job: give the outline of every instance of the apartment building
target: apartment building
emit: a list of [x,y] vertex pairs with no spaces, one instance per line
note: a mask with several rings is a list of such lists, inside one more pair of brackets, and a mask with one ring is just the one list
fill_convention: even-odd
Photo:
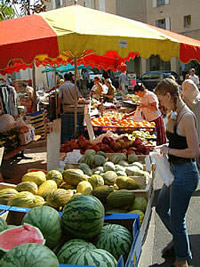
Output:
[[[47,8],[48,10],[71,5],[76,2],[77,4],[102,11],[137,20],[185,35],[200,40],[200,19],[199,21],[200,0],[189,0],[191,1],[183,0],[76,0],[52,0],[48,4]],[[200,69],[199,65],[195,60],[186,65],[182,64],[177,58],[173,58],[168,62],[161,61],[158,55],[153,55],[147,60],[138,57],[128,63],[128,70],[135,72],[138,76],[149,70],[170,69],[180,74],[188,71],[191,66],[196,68],[198,74],[200,74]]]
[[[192,38],[200,40],[200,22],[199,18],[200,2],[199,0],[189,0],[191,1],[183,0],[146,0],[147,6],[147,23],[162,28],[178,33],[185,35]],[[168,67],[180,74],[183,74],[188,71],[191,67],[195,67],[197,73],[200,74],[200,66],[197,61],[192,61],[188,64],[184,65],[178,59],[172,58],[170,62],[166,63],[161,61],[158,57],[152,56],[147,62],[147,69],[152,70],[160,68],[161,69]]]
[[77,0],[52,0],[48,3],[47,4],[47,10],[49,10],[57,8],[69,6],[75,3],[90,8],[99,10],[105,12],[116,14],[116,0]]

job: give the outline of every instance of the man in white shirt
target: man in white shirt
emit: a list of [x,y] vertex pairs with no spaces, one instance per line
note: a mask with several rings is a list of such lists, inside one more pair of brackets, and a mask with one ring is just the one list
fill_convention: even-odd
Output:
[[196,74],[195,76],[195,69],[193,68],[190,69],[190,74],[189,78],[198,86],[199,86],[199,78]]

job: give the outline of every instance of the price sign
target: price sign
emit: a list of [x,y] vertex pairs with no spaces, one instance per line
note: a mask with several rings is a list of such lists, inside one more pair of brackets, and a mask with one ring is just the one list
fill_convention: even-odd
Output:
[[128,76],[128,88],[129,90],[133,90],[133,89],[136,84],[136,73],[129,73]]

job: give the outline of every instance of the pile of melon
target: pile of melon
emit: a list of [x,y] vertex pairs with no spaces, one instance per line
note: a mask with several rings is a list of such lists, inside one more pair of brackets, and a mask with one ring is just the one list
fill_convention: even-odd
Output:
[[[103,205],[96,197],[88,195],[79,195],[67,202],[64,207],[61,217],[54,208],[46,206],[35,207],[25,214],[21,226],[12,226],[12,230],[3,219],[0,219],[0,266],[8,267],[13,266],[17,267],[34,266],[39,267],[44,266],[57,267],[61,264],[66,264],[86,266],[116,267],[120,256],[122,255],[125,261],[127,259],[133,240],[131,231],[123,225],[105,222],[104,221],[105,210]],[[29,234],[24,234],[30,230]]]
[[146,171],[143,170],[143,164],[138,161],[137,155],[132,154],[127,157],[123,154],[115,154],[108,160],[105,153],[101,151],[96,153],[93,149],[89,149],[81,159],[79,166],[75,167],[67,163],[64,171],[52,170],[46,174],[41,171],[27,172],[22,178],[22,182],[18,184],[15,188],[7,188],[0,190],[0,204],[19,207],[32,208],[40,206],[50,206],[61,211],[67,202],[74,197],[81,195],[92,195],[96,197],[101,201],[105,208],[107,213],[138,213],[140,216],[140,222],[142,223],[147,204],[147,200],[143,197],[136,197],[135,192],[139,189],[143,189],[150,178],[150,174]]

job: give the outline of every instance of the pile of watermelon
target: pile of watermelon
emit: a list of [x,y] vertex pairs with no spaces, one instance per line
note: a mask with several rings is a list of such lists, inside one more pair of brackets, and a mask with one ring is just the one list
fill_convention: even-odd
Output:
[[21,226],[8,226],[4,220],[0,217],[0,266],[7,267],[15,266],[18,267],[32,266],[39,267],[48,266],[56,267],[60,264],[66,264],[88,266],[116,267],[118,259],[122,255],[126,261],[132,242],[132,235],[128,229],[121,225],[115,224],[104,224],[104,217],[105,213],[103,204],[95,197],[88,195],[78,195],[70,200],[65,206],[61,217],[55,209],[47,206],[36,207],[32,209],[24,216]]

